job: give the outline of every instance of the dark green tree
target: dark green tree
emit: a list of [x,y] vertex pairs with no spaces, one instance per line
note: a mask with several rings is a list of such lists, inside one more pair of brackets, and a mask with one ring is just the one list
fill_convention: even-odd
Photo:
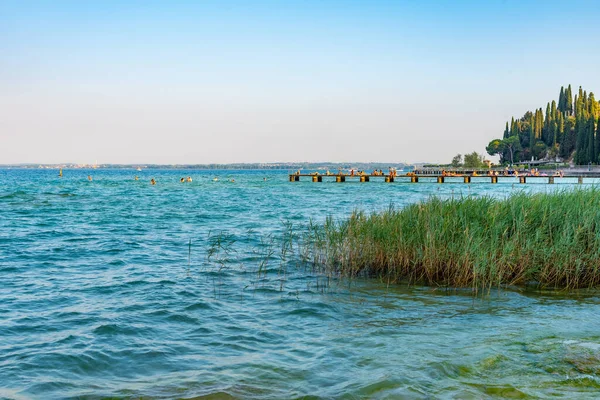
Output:
[[518,130],[517,121],[514,120],[514,116],[511,120],[511,127],[510,136],[518,136]]
[[576,146],[576,140],[575,121],[575,117],[571,116],[566,118],[564,124],[564,128],[563,141],[559,152],[561,157],[565,159],[570,158]]
[[547,104],[542,134],[542,138],[544,142],[547,146],[551,146],[554,140],[554,132],[552,132],[552,119],[553,115],[551,105],[552,104],[548,103]]
[[596,157],[597,155],[596,161],[600,166],[600,117],[599,115],[597,122],[596,132],[595,141]]
[[597,115],[598,108],[598,104],[596,100],[595,99],[593,92],[589,92],[588,105],[588,111],[589,115],[594,117],[594,119]]
[[532,156],[536,159],[540,159],[545,157],[547,152],[547,147],[543,141],[539,140],[538,139],[533,147],[532,146],[531,152]]
[[586,127],[587,137],[587,142],[588,162],[596,163],[597,158],[595,138],[595,117],[592,115],[590,115],[587,121]]
[[561,86],[559,97],[558,106],[557,106],[559,111],[564,114],[566,107],[565,108],[566,103],[565,98],[565,93],[564,88],[565,87]]
[[502,156],[503,154],[503,143],[505,139],[493,139],[486,147],[486,152],[491,156],[499,155],[500,157],[500,162],[503,163],[504,161]]
[[587,122],[583,116],[576,117],[575,131],[577,132],[576,147],[576,163],[579,165],[584,165],[588,163],[588,155],[587,142],[588,136],[586,130],[587,125],[586,122]]
[[571,85],[569,83],[569,85],[566,91],[566,115],[572,115],[573,111],[573,101]]
[[461,166],[462,164],[462,155],[460,154],[456,154],[458,155],[454,156],[451,163],[452,167],[454,167],[456,168]]

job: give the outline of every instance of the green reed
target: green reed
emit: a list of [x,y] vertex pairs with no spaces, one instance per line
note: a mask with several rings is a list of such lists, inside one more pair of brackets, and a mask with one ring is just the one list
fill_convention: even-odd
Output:
[[567,288],[596,287],[600,281],[600,189],[592,188],[536,194],[517,193],[505,199],[466,196],[447,199],[435,197],[399,210],[391,208],[381,213],[371,214],[356,211],[348,220],[338,221],[328,218],[323,226],[309,225],[310,242],[314,248],[309,250],[315,264],[320,265],[330,274],[345,277],[365,276],[378,278],[389,283],[403,282],[456,287],[471,287],[477,290],[508,285],[523,285],[534,284],[543,287]]

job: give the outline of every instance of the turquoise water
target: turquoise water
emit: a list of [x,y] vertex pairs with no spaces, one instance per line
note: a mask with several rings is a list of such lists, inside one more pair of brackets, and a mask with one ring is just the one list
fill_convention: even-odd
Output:
[[[65,170],[61,180],[55,170],[0,170],[0,398],[18,399],[89,398],[300,398],[378,398],[599,397],[600,389],[600,295],[580,291],[572,294],[504,291],[476,298],[466,291],[445,292],[428,287],[387,286],[374,281],[338,282],[317,273],[296,256],[282,252],[281,242],[290,226],[299,237],[309,220],[320,223],[329,215],[342,219],[356,209],[374,211],[422,200],[433,194],[447,196],[492,194],[505,197],[515,190],[545,191],[573,185],[458,183],[447,184],[288,182],[286,171],[197,171]],[[193,176],[192,183],[179,183],[179,177]],[[157,186],[149,186],[150,177],[157,178]]]

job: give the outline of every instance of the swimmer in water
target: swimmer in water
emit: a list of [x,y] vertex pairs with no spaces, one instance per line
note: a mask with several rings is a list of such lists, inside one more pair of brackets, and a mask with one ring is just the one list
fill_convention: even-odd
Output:
[[92,181],[92,179],[91,175],[87,175],[89,176],[87,177],[89,181]]
[[135,175],[134,180],[138,181],[136,180],[139,180],[138,176],[136,176]]
[[188,182],[192,182],[192,179],[189,175],[186,180]]
[[153,177],[150,182],[152,184],[150,185],[155,185],[156,183],[155,179]]
[[180,180],[181,184],[182,183],[184,182],[184,178],[182,177]]

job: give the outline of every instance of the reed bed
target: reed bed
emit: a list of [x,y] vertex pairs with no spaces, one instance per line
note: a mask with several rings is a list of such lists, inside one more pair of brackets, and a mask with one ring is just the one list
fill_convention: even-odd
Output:
[[450,287],[471,287],[477,290],[508,285],[537,285],[542,287],[565,288],[597,287],[600,280],[600,189],[592,188],[533,194],[520,192],[504,199],[466,196],[448,199],[433,197],[424,202],[411,205],[399,210],[391,208],[384,212],[373,214],[355,212],[348,220],[338,221],[329,218],[322,227],[311,226],[309,236],[314,261],[335,275],[351,278],[361,276],[376,277],[390,283],[403,282]]

